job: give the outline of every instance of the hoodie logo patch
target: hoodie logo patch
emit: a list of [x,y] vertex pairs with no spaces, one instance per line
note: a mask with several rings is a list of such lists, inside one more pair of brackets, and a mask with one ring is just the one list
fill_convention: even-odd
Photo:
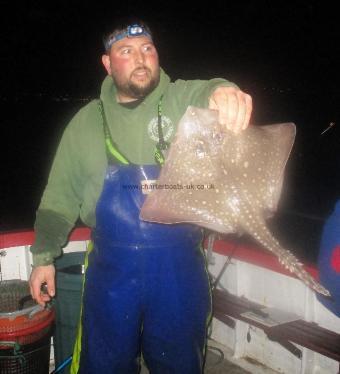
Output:
[[[171,138],[172,134],[173,134],[174,128],[172,121],[167,117],[163,115],[162,118],[162,127],[164,140],[167,141]],[[149,122],[148,127],[148,134],[151,139],[156,142],[158,142],[159,138],[158,131],[158,119],[159,118],[155,117]]]

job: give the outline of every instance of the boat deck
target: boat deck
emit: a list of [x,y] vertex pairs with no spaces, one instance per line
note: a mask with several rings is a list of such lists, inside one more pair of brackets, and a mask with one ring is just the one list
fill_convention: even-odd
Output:
[[[247,371],[225,359],[221,359],[220,355],[209,351],[207,355],[207,361],[205,367],[204,374],[222,374],[226,373],[231,374],[249,374],[252,372]],[[149,372],[145,366],[142,366],[141,374],[149,374]]]
[[[217,342],[213,340],[209,340],[205,366],[204,374],[226,374],[224,373],[233,374],[278,374],[278,372],[272,370],[258,363],[254,370],[254,360],[250,363],[243,359],[236,359],[232,357],[232,353],[229,349]],[[149,374],[149,371],[143,364],[141,368],[140,374]],[[49,372],[51,372],[55,369],[54,360],[52,359],[50,363],[50,368]],[[63,373],[69,373],[68,367],[61,372]]]
[[[254,362],[250,363],[243,359],[236,359],[232,357],[232,353],[229,349],[217,342],[213,340],[209,340],[205,366],[204,374],[226,374],[224,373],[233,374],[278,374],[278,372],[272,370],[260,364],[254,368]],[[143,365],[140,374],[149,374],[148,369]]]

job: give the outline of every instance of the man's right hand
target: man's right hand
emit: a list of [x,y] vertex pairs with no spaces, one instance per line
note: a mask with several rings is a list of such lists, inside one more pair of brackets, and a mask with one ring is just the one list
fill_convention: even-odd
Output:
[[[44,307],[46,303],[55,295],[55,269],[54,265],[49,265],[45,266],[38,266],[33,269],[29,279],[30,291],[33,299],[39,304]],[[45,293],[40,289],[45,282],[47,285],[47,293]]]

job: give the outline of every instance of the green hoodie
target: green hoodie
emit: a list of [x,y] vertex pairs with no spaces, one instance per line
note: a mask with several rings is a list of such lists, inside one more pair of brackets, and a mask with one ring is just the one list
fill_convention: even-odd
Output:
[[[102,189],[107,164],[102,119],[99,109],[98,100],[93,100],[77,113],[66,128],[58,148],[49,177],[36,217],[36,221],[34,226],[36,239],[31,248],[34,266],[47,265],[53,263],[54,259],[60,255],[62,246],[67,242],[67,238],[78,217],[89,227],[95,227],[95,207]],[[199,80],[186,81],[182,80],[172,82],[162,69],[159,84],[139,105],[133,108],[119,104],[116,100],[116,88],[110,76],[106,77],[102,84],[101,95],[108,123],[113,140],[119,146],[119,150],[132,162],[136,164],[155,164],[154,156],[155,146],[158,140],[157,123],[158,104],[162,95],[162,126],[165,140],[171,141],[175,133],[177,124],[189,105],[200,107],[207,107],[210,94],[218,86],[236,86],[232,83],[218,78],[207,81]]]

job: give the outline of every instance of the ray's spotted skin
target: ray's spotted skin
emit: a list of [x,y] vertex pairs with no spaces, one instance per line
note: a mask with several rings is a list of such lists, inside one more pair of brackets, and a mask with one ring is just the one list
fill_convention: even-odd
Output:
[[287,123],[262,126],[251,126],[237,135],[230,131],[223,132],[217,120],[217,111],[189,107],[179,124],[176,136],[172,143],[158,181],[153,185],[142,207],[140,216],[143,220],[168,224],[184,222],[193,223],[224,234],[246,232],[251,235],[264,247],[275,254],[283,266],[293,273],[307,285],[319,293],[330,297],[329,292],[306,271],[300,261],[289,251],[283,248],[267,228],[266,219],[276,211],[282,188],[285,167],[294,142],[296,130],[294,123]]

